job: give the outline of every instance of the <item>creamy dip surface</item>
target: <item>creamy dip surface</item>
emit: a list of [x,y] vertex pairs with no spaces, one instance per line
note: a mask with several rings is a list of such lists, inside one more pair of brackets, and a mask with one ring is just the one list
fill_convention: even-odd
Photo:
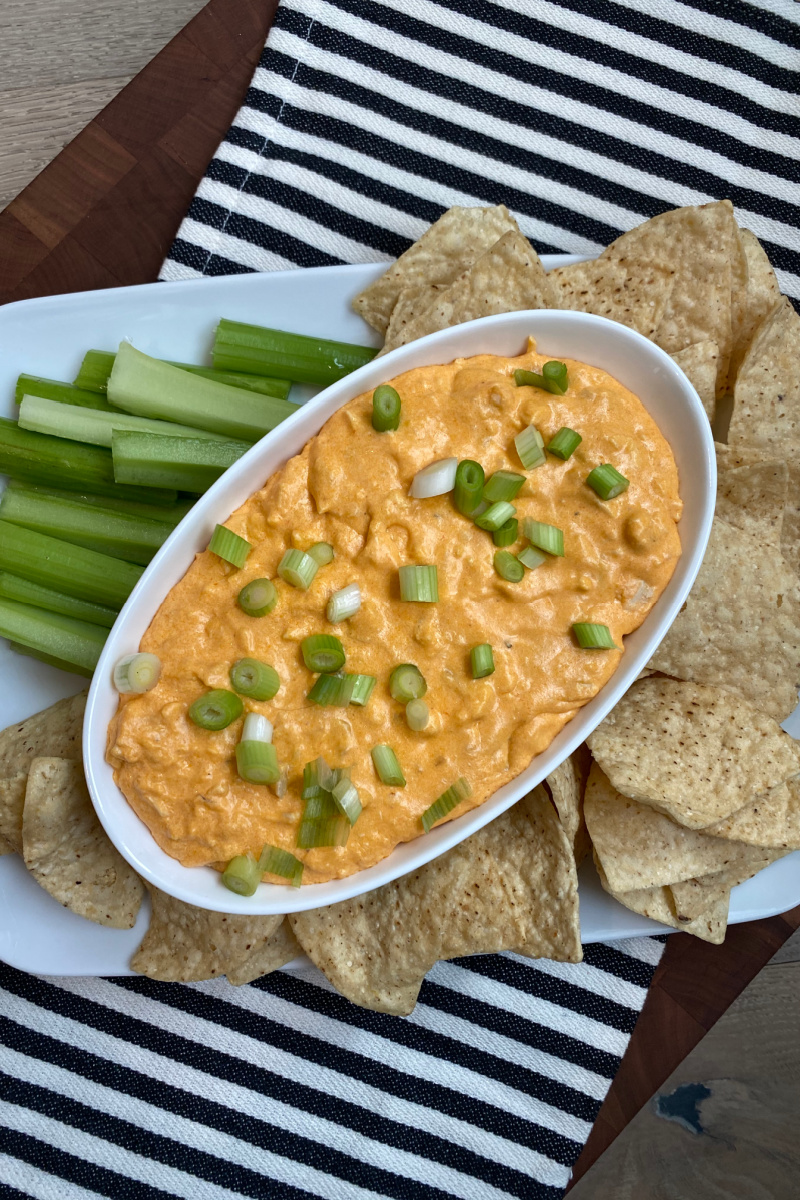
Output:
[[[120,789],[163,849],[186,866],[223,865],[236,854],[260,854],[265,842],[289,850],[305,863],[304,884],[342,877],[377,863],[399,843],[422,836],[421,813],[461,775],[474,790],[447,818],[462,816],[522,771],[614,673],[622,652],[579,649],[570,630],[574,621],[606,623],[617,642],[639,626],[671,577],[680,553],[678,472],[669,446],[637,398],[602,370],[568,360],[569,386],[563,397],[514,383],[515,368],[540,371],[545,358],[533,349],[516,359],[481,356],[410,371],[391,381],[403,400],[400,427],[390,434],[373,431],[371,393],[360,395],[336,413],[313,440],[225,523],[254,546],[244,568],[237,570],[206,550],[166,598],[140,644],[162,660],[162,678],[149,694],[123,697],[109,731],[108,756]],[[514,503],[520,523],[528,516],[563,529],[566,554],[526,573],[520,584],[505,582],[493,569],[493,537],[457,511],[450,495],[418,501],[407,494],[415,473],[435,460],[453,456],[478,460],[488,475],[502,467],[528,476]],[[207,688],[230,688],[229,668],[244,655],[274,665],[281,678],[280,692],[269,702],[244,701],[245,708],[270,718],[279,763],[289,771],[286,794],[238,778],[234,755],[243,719],[218,732],[205,732],[188,720],[187,709]],[[349,766],[364,808],[345,846],[297,850],[303,765],[321,754],[331,766]],[[319,708],[305,698],[316,677],[304,665],[299,643],[313,633],[335,633],[347,651],[345,670],[378,677],[367,707]],[[544,466],[525,473],[515,451],[514,436],[533,423],[548,441],[563,425],[581,433],[582,443],[566,463],[549,455]],[[427,681],[431,722],[422,733],[409,730],[403,705],[389,696],[389,672],[400,663],[416,663]],[[276,577],[277,566],[287,547],[306,549],[318,540],[332,543],[336,554],[304,593]],[[437,564],[440,600],[435,605],[400,601],[397,569],[404,564]],[[237,595],[248,580],[273,578],[280,600],[270,615],[254,619],[238,608]],[[592,468],[610,461],[631,483],[614,501],[602,502],[584,481]],[[353,581],[361,585],[362,608],[354,617],[334,627],[325,617],[329,595]],[[380,742],[394,747],[407,781],[405,789],[381,784],[369,751]],[[484,679],[472,679],[469,649],[487,641],[492,646],[496,672]]]

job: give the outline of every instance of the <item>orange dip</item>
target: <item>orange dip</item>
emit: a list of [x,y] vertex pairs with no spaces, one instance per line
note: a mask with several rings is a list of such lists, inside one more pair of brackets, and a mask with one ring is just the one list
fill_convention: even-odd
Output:
[[[579,649],[570,631],[576,620],[607,624],[617,642],[639,626],[671,577],[680,553],[678,476],[671,449],[638,399],[602,370],[568,360],[569,386],[563,397],[513,383],[514,369],[542,370],[543,357],[532,350],[516,359],[482,356],[410,371],[392,381],[403,401],[399,430],[380,434],[371,428],[371,393],[360,395],[337,412],[310,443],[231,516],[226,525],[254,546],[245,567],[238,571],[207,550],[166,597],[140,645],[160,657],[163,667],[159,685],[143,696],[124,696],[109,731],[108,756],[121,790],[164,850],[185,865],[222,864],[240,853],[259,855],[265,842],[289,850],[305,862],[304,884],[345,876],[381,861],[397,844],[422,836],[421,813],[462,775],[474,789],[450,817],[474,808],[525,768],[614,673],[622,653]],[[503,467],[528,476],[514,503],[520,523],[527,515],[563,529],[566,556],[549,560],[513,585],[494,572],[492,536],[456,510],[450,495],[419,501],[408,496],[415,473],[435,460],[453,456],[478,460],[488,475]],[[230,688],[229,667],[244,655],[272,664],[281,676],[281,690],[271,702],[245,701],[245,710],[263,713],[273,724],[277,759],[288,771],[288,790],[280,799],[273,788],[240,780],[233,757],[243,720],[217,733],[191,724],[186,710],[207,688]],[[364,809],[344,847],[297,850],[303,765],[321,754],[331,766],[349,766]],[[378,677],[367,707],[319,708],[305,698],[315,678],[304,665],[299,643],[313,633],[336,633],[347,652],[345,670]],[[582,434],[582,443],[566,464],[548,454],[546,465],[525,473],[515,451],[514,436],[532,422],[547,441],[564,425]],[[416,663],[427,681],[431,722],[422,733],[409,730],[402,705],[389,697],[389,672],[399,663]],[[318,540],[332,543],[336,556],[304,593],[277,578],[276,569],[287,547],[307,548]],[[440,601],[435,605],[399,601],[398,567],[413,563],[438,565]],[[260,576],[275,580],[280,601],[266,618],[248,617],[236,604],[241,587]],[[592,467],[609,461],[631,481],[628,491],[603,503],[584,482]],[[362,610],[335,627],[325,617],[329,595],[353,581],[361,585]],[[404,789],[381,784],[369,753],[378,742],[393,746],[408,783]],[[496,672],[481,681],[471,678],[469,648],[488,641],[493,649]]]

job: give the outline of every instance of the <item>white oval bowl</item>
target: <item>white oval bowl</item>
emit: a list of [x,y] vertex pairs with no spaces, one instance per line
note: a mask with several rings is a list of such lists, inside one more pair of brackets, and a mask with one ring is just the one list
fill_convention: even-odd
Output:
[[[245,455],[202,497],[153,558],[122,610],[105,645],[90,688],[84,727],[84,762],[89,790],[100,820],[115,846],[141,876],[168,894],[199,907],[222,912],[272,914],[306,910],[338,902],[369,891],[422,866],[491,821],[528,792],[580,744],[624,694],[651,656],[680,610],[699,569],[710,531],[716,495],[716,466],[712,434],[700,400],[685,375],[664,352],[636,332],[603,318],[578,312],[542,310],[492,316],[429,335],[367,365],[318,394]],[[679,528],[683,552],[670,582],[640,628],[625,639],[626,652],[614,676],[526,769],[471,812],[395,849],[377,865],[342,879],[296,888],[262,882],[252,897],[239,897],[223,888],[219,873],[209,867],[187,868],[165,853],[127,803],[105,758],[107,730],[119,700],[111,681],[114,662],[136,648],[162,601],[191,565],[196,553],[206,548],[216,523],[222,523],[315,435],[330,416],[352,398],[408,370],[483,353],[517,357],[531,335],[541,352],[556,358],[572,358],[603,369],[638,396],[670,444],[677,464],[684,510]]]

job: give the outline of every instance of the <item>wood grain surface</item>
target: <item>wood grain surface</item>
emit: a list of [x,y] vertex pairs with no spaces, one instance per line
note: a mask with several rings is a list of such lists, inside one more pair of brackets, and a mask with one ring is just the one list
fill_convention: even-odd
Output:
[[[278,0],[213,0],[123,89],[0,215],[0,301],[154,280],[204,170],[241,101],[262,48]],[[800,908],[784,916],[731,928],[724,946],[712,947],[679,933],[671,936],[626,1055],[573,1175],[577,1182],[707,1033],[800,924]],[[102,87],[112,90],[120,76],[103,74],[104,39],[109,36],[98,0],[69,0],[95,19],[82,59],[79,36],[75,41],[76,81],[98,88],[84,103],[102,103]],[[20,43],[15,89],[59,87],[28,48]],[[137,0],[136,21],[141,17],[143,45],[156,0]],[[193,0],[180,0],[191,12]],[[92,71],[77,78],[89,62]]]

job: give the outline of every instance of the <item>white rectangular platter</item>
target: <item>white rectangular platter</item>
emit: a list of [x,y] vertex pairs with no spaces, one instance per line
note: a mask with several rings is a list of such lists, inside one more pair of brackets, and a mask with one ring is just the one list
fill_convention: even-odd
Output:
[[[74,378],[85,350],[92,348],[113,350],[124,337],[149,354],[181,361],[207,362],[216,323],[221,316],[292,331],[363,344],[379,344],[376,336],[349,307],[352,297],[385,269],[385,263],[221,277],[40,298],[0,308],[0,416],[16,416],[12,388],[21,371],[65,381]],[[147,928],[148,910],[144,905],[134,930],[120,931],[94,925],[63,908],[33,881],[16,855],[0,856],[0,959],[19,969],[46,975],[130,975],[129,960]],[[85,681],[15,653],[0,638],[0,729],[80,690]],[[775,863],[732,892],[730,922],[735,923],[775,915],[800,903],[800,855],[799,851]],[[625,909],[603,892],[591,864],[584,864],[580,877],[581,927],[584,943],[670,931]],[[800,735],[799,709],[784,725],[793,736]],[[570,256],[544,256],[547,269],[573,260]],[[313,389],[294,388],[292,400],[305,400],[313,394]]]

